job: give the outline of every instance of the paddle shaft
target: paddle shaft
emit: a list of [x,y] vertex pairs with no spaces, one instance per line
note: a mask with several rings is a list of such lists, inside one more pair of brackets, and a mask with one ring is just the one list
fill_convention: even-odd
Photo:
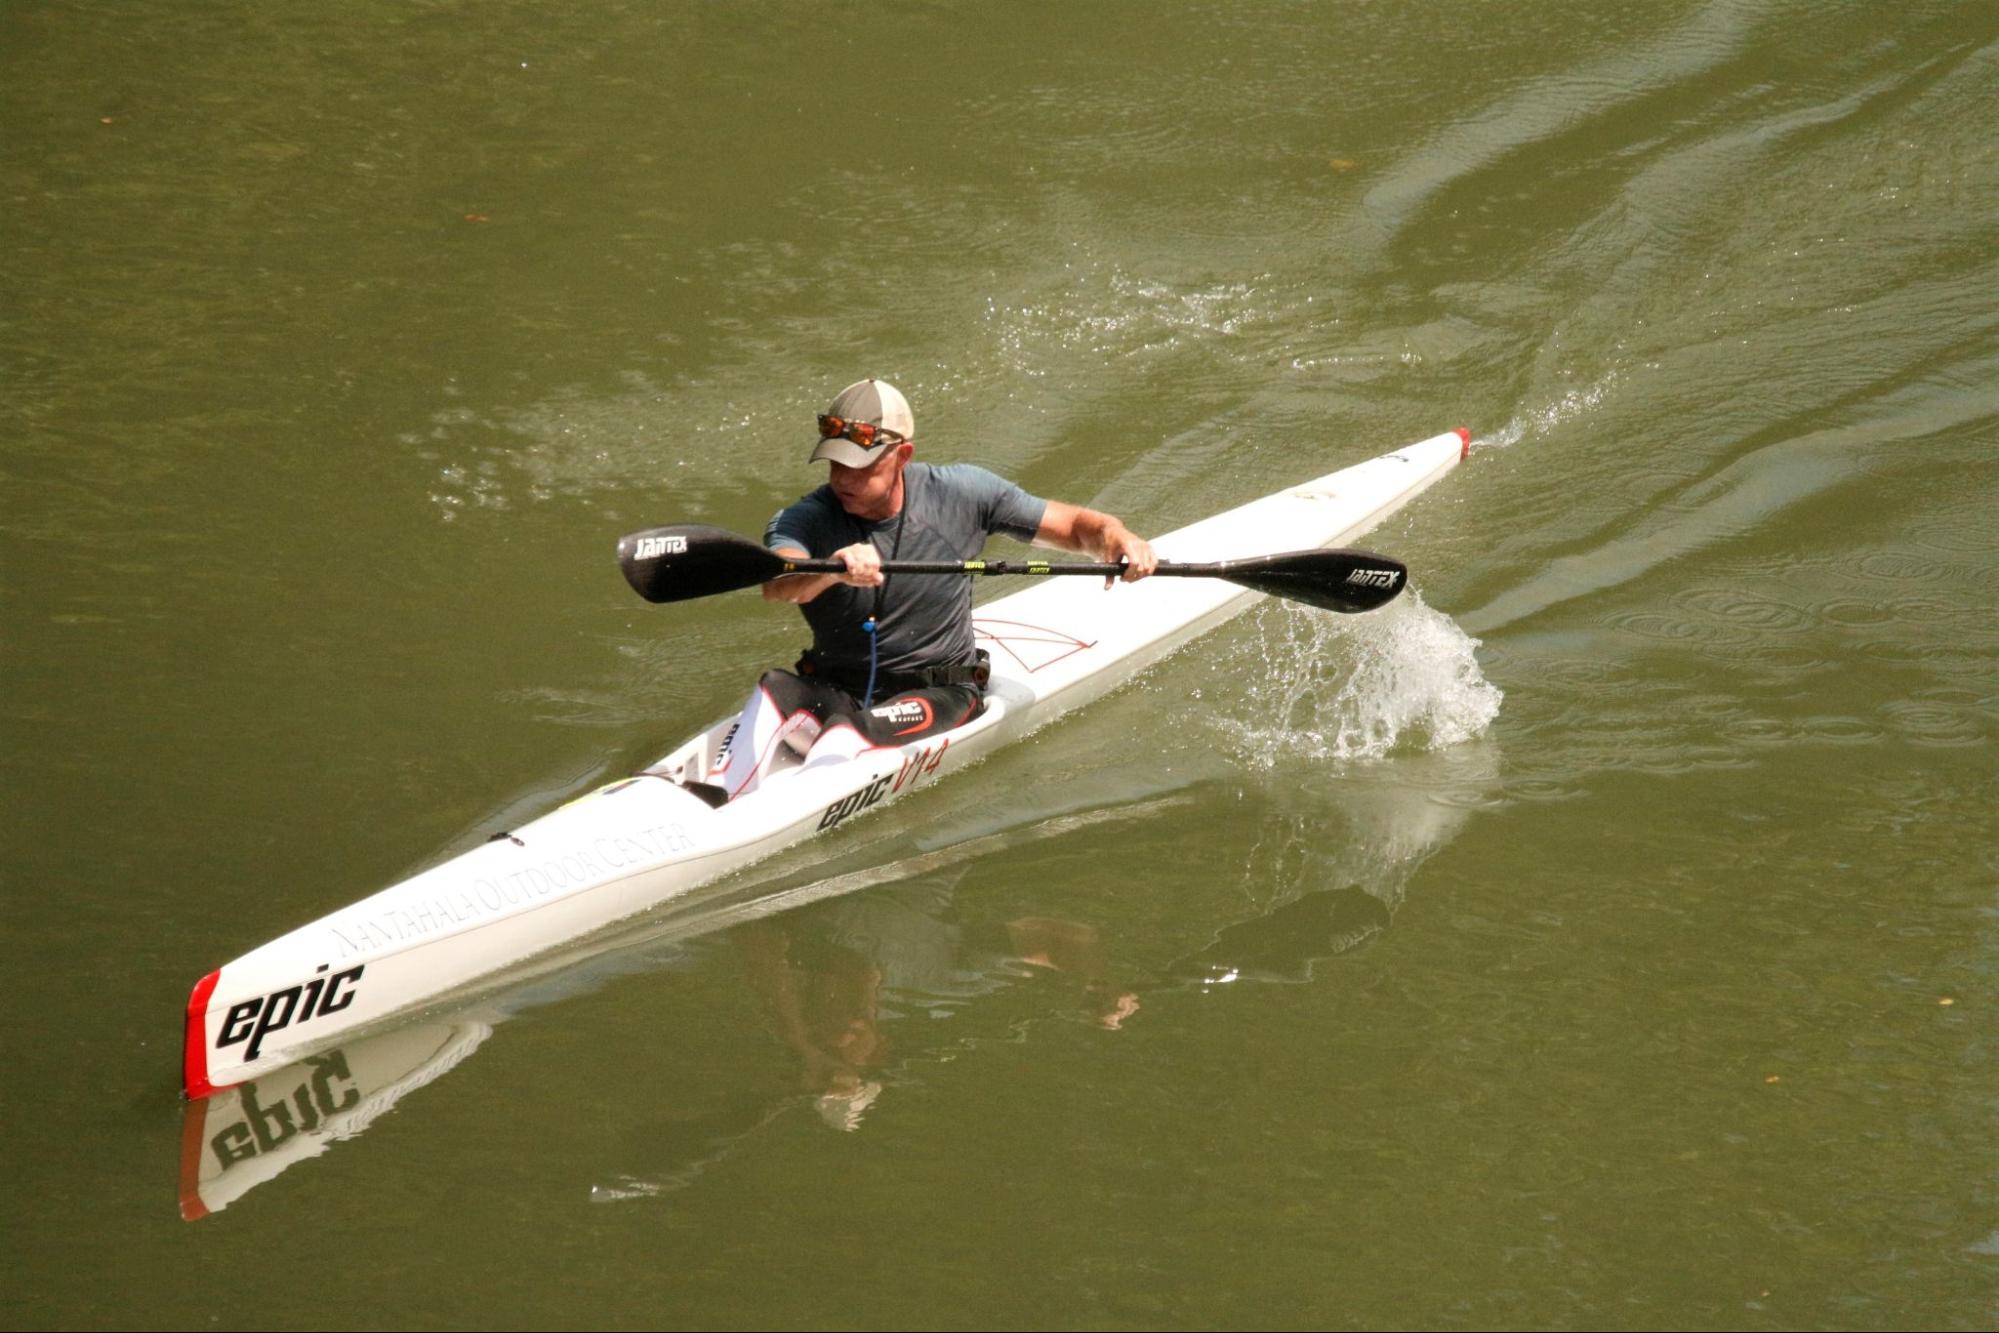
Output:
[[[880,566],[882,574],[953,574],[982,576],[1083,574],[1115,577],[1123,574],[1126,567],[1118,563],[1052,562],[1031,559],[1023,561],[883,561]],[[838,560],[795,560],[779,557],[785,561],[780,576],[796,574],[845,574],[848,567]],[[1160,564],[1154,573],[1164,575],[1213,575],[1219,571],[1212,565],[1182,564]]]
[[[786,557],[725,530],[701,525],[669,525],[627,535],[619,543],[619,563],[630,585],[649,601],[674,602],[731,591],[794,575],[843,577],[850,571],[841,560]],[[1365,551],[1307,550],[1275,555],[1201,563],[1161,563],[1154,573],[1169,577],[1218,577],[1258,591],[1341,612],[1367,611],[1395,597],[1407,578],[1400,563]],[[1106,562],[1052,562],[1036,557],[1018,561],[886,561],[879,567],[884,575],[1028,576],[1071,575],[1116,578],[1127,572],[1125,564]]]

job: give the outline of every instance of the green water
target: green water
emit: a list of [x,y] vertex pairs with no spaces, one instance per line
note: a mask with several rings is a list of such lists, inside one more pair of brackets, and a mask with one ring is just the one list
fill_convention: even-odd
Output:
[[[1428,4],[0,6],[0,779],[5,795],[8,1326],[1990,1327],[1999,1316],[1994,1040],[1999,691],[1999,6],[1743,3]],[[428,1014],[347,1065],[374,1100],[266,1177],[248,1163],[182,1221],[184,1147],[214,1133],[177,1098],[187,988],[230,957],[664,752],[799,646],[796,619],[749,596],[657,609],[632,598],[609,555],[620,532],[677,519],[748,530],[805,488],[811,415],[862,373],[909,392],[923,458],[969,459],[1153,533],[1462,423],[1476,435],[1470,461],[1368,540],[1409,563],[1419,597],[1366,621],[1263,607],[1062,726],[761,872],[782,913],[640,927],[465,1010]],[[796,1036],[851,1056],[840,1098]]]

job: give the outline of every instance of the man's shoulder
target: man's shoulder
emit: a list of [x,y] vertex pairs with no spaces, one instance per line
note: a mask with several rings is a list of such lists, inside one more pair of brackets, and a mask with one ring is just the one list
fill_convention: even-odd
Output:
[[780,512],[799,511],[813,513],[829,513],[839,511],[838,501],[830,485],[824,484],[801,496]]
[[944,521],[956,523],[968,531],[1003,532],[1027,541],[1033,539],[1045,514],[1046,502],[1029,494],[1017,484],[980,465],[969,463],[940,464],[926,474],[916,493],[933,497],[922,505],[925,513],[951,516]]
[[926,477],[939,487],[955,492],[977,494],[1010,487],[1012,483],[986,467],[975,463],[923,464],[910,462],[910,469],[923,468],[922,477]]
[[767,545],[778,544],[775,539],[781,536],[794,540],[809,541],[815,534],[837,527],[843,514],[830,485],[822,485],[781,509],[775,514],[767,527]]

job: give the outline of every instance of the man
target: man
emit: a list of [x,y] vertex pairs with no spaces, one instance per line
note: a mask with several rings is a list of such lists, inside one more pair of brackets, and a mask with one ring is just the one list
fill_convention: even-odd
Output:
[[1158,566],[1151,547],[1113,516],[1062,502],[1038,499],[980,466],[913,463],[915,424],[905,396],[885,381],[867,379],[845,388],[819,418],[819,434],[810,461],[830,464],[829,483],[775,514],[766,531],[766,545],[783,556],[839,560],[844,574],[784,576],[763,586],[766,599],[798,604],[813,632],[813,643],[793,670],[765,673],[729,746],[721,785],[730,799],[752,789],[789,750],[816,762],[848,757],[872,745],[896,745],[950,729],[978,715],[987,672],[973,641],[970,578],[935,575],[883,576],[883,560],[961,561],[978,557],[989,534],[999,533],[1124,564],[1124,581],[1143,579]]

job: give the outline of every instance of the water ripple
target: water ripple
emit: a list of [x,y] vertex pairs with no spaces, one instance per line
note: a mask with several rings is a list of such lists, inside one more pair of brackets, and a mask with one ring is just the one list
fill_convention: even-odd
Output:
[[1602,622],[1616,631],[1655,641],[1709,646],[1744,646],[1755,642],[1755,632],[1744,627],[1707,620],[1691,620],[1662,611],[1646,609],[1609,614]]
[[1988,556],[1999,553],[1999,525],[1993,524],[1989,497],[1974,496],[1972,502],[1934,514],[1914,526],[1912,536],[1914,543],[1949,556]]
[[1952,690],[1924,691],[1913,699],[1889,702],[1879,710],[1891,719],[1900,735],[1912,744],[1949,747],[1980,744],[1991,738],[1995,730],[1995,718],[1989,700],[1979,700],[1970,691]]
[[1737,586],[1719,585],[1687,590],[1672,597],[1673,605],[1713,623],[1744,627],[1759,631],[1793,632],[1814,628],[1817,618],[1810,612],[1788,603],[1746,594]]
[[1817,741],[1847,744],[1870,744],[1879,740],[1883,734],[1880,728],[1864,720],[1850,716],[1832,715],[1813,715],[1800,720],[1797,728],[1803,737]]
[[1734,740],[1753,745],[1766,745],[1787,743],[1793,739],[1792,729],[1780,720],[1764,716],[1745,715],[1729,720],[1724,725],[1724,731]]
[[1889,665],[1920,668],[1926,672],[1948,676],[1965,676],[1975,680],[1988,681],[1992,678],[1995,655],[1988,649],[1983,651],[1953,643],[1911,643],[1893,640],[1875,640],[1862,645],[1861,650],[1869,659]]
[[1938,561],[1906,552],[1889,550],[1873,552],[1860,558],[1857,562],[1859,572],[1870,578],[1888,581],[1936,580],[1944,575],[1944,567]]
[[1895,618],[1895,612],[1891,607],[1872,600],[1857,598],[1836,598],[1819,606],[1819,613],[1826,620],[1842,628],[1855,629],[1868,629],[1891,623]]

